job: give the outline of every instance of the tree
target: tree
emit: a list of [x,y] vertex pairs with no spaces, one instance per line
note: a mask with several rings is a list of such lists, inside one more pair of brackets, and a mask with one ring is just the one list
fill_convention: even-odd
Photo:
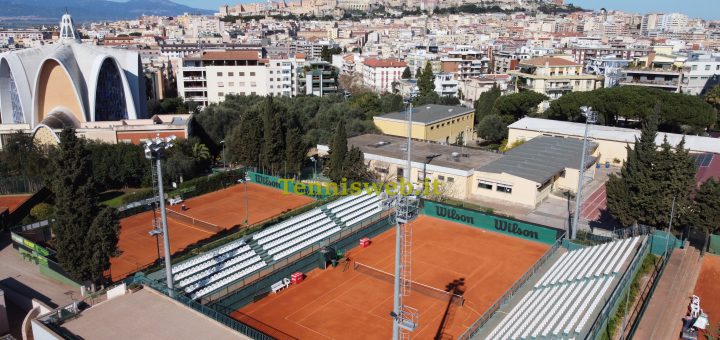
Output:
[[343,177],[346,178],[349,182],[367,180],[372,177],[370,174],[364,161],[364,155],[360,149],[356,146],[352,146],[352,148],[348,152],[343,162]]
[[703,96],[704,100],[715,108],[716,111],[720,112],[720,85],[716,85]]
[[422,69],[419,65],[415,72],[415,79],[420,79],[422,76]]
[[332,143],[330,146],[329,155],[329,160],[327,164],[327,174],[331,181],[338,183],[342,180],[344,174],[345,159],[348,153],[347,138],[344,121],[340,120],[336,128]]
[[720,181],[710,178],[703,183],[695,195],[693,209],[692,213],[688,215],[688,224],[706,233],[711,234],[716,232],[720,227]]
[[199,143],[195,143],[192,148],[192,152],[193,156],[196,160],[202,161],[206,161],[210,159],[211,157],[209,150],[205,144]]
[[486,140],[494,142],[499,142],[507,137],[507,123],[499,116],[495,114],[490,114],[483,117],[480,121],[477,127],[477,132],[478,136]]
[[628,157],[621,171],[621,177],[611,175],[607,185],[608,210],[621,223],[625,225],[640,223],[652,226],[663,226],[668,224],[674,198],[675,201],[675,217],[677,221],[673,225],[679,228],[685,226],[691,211],[691,203],[690,196],[694,187],[696,169],[692,158],[684,147],[684,139],[673,148],[666,138],[658,150],[655,140],[657,133],[657,114],[660,106],[656,106],[655,112],[644,125],[640,139],[636,140],[634,149],[628,148]]
[[273,102],[273,96],[268,96],[265,100],[262,107],[263,135],[262,153],[263,166],[268,167],[271,173],[276,173],[281,169],[284,158],[284,145],[285,139],[283,135],[282,124],[282,118]]
[[412,75],[409,67],[406,67],[403,72],[401,78],[404,79],[408,79],[412,78]]
[[534,114],[537,110],[538,105],[542,102],[549,99],[548,97],[539,93],[531,91],[525,91],[521,92],[499,97],[495,101],[493,106],[492,113],[504,116],[512,116],[516,120]]
[[286,140],[285,159],[287,171],[294,175],[300,175],[302,166],[307,150],[307,148],[302,139],[302,134],[299,127],[290,127],[286,133]]
[[53,153],[52,160],[53,173],[48,184],[54,194],[57,209],[54,229],[57,257],[62,267],[76,279],[85,282],[97,282],[102,279],[103,271],[109,268],[109,258],[118,254],[117,245],[117,235],[119,228],[117,220],[112,218],[112,213],[99,208],[97,201],[97,192],[92,171],[89,152],[85,146],[85,142],[77,137],[74,130],[65,128],[60,134],[60,143],[58,149]]
[[420,94],[420,96],[426,96],[434,92],[435,88],[434,79],[434,75],[432,69],[432,64],[429,62],[427,62],[424,69],[421,74],[417,81]]
[[226,141],[226,150],[229,162],[237,162],[246,166],[259,167],[259,157],[262,147],[263,135],[263,126],[259,116],[254,112],[248,112],[243,115],[240,123],[231,130]]
[[501,90],[495,83],[491,89],[481,94],[474,104],[475,112],[475,125],[484,117],[492,113],[492,110],[496,101],[501,95]]
[[332,54],[328,46],[323,46],[321,50],[321,60],[324,61],[328,62],[332,62]]

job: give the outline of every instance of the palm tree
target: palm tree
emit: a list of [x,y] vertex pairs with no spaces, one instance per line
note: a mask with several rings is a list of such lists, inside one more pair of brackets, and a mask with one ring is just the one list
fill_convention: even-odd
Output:
[[200,161],[204,161],[210,159],[211,156],[208,148],[205,144],[199,143],[195,143],[192,148],[192,152],[193,158]]

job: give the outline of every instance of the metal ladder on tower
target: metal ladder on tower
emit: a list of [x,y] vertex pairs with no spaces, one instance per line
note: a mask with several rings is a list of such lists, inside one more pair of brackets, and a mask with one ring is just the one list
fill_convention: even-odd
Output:
[[399,277],[400,285],[400,306],[402,306],[397,321],[400,328],[400,339],[409,339],[412,331],[417,327],[418,323],[419,314],[418,310],[404,304],[404,297],[409,296],[412,289],[412,229],[410,223],[414,216],[417,210],[415,198],[407,196],[400,198],[396,217],[396,223],[399,223],[400,243],[400,273]]

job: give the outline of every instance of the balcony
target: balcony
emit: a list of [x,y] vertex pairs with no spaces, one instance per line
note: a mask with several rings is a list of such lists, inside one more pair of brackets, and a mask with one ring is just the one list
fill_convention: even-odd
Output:
[[574,87],[570,84],[554,84],[552,85],[546,85],[545,87],[545,91],[572,91]]
[[643,86],[656,87],[670,89],[677,89],[679,86],[679,79],[673,80],[651,80],[643,79],[625,78],[620,80],[619,85],[632,85]]
[[205,67],[191,66],[182,66],[182,70],[185,71],[205,71]]

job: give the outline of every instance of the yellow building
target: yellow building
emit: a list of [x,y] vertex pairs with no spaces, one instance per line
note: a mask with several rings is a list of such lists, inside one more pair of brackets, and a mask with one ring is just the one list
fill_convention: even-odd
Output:
[[[474,109],[457,106],[449,106],[431,104],[413,108],[412,115],[412,138],[415,139],[448,144],[456,143],[461,139],[464,145],[469,140],[473,139],[474,125]],[[407,137],[408,126],[407,125],[407,111],[401,111],[374,117],[374,122],[378,129],[384,134],[402,137]]]
[[515,78],[516,89],[521,90],[529,90],[543,94],[547,96],[552,100],[559,98],[565,93],[583,91],[590,91],[602,87],[603,80],[602,76],[583,74],[583,65],[560,57],[540,57],[521,61],[519,64],[519,69],[507,73]]

